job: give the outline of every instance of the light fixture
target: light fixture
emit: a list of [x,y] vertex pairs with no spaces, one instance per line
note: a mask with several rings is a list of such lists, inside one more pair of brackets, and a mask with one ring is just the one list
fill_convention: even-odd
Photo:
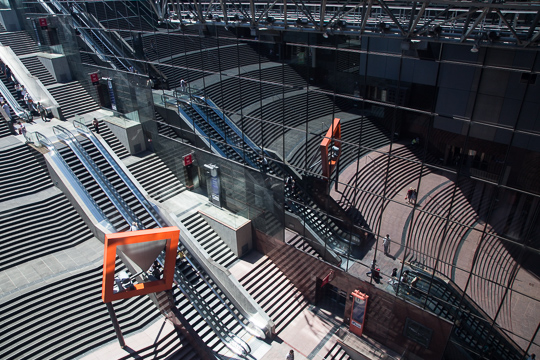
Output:
[[327,39],[329,37],[327,32],[325,32],[322,34],[323,38]]
[[474,44],[470,51],[473,53],[477,53],[479,50],[479,48],[477,44]]

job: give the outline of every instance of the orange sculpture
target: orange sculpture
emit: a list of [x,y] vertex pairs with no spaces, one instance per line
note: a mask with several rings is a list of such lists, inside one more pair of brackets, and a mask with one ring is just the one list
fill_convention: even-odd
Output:
[[[324,177],[329,178],[339,159],[341,151],[341,126],[339,118],[334,118],[333,122],[326,134],[320,145],[321,157],[322,163],[322,171]],[[333,148],[337,148],[337,153],[332,154],[331,145]],[[329,156],[329,152],[332,156]]]
[[[103,268],[102,297],[103,302],[107,303],[113,301],[132,297],[171,289],[172,285],[176,262],[176,257],[180,231],[177,227],[167,227],[165,228],[151,229],[108,234],[105,235],[105,247]],[[121,246],[151,242],[161,240],[166,240],[165,245],[165,262],[163,266],[163,275],[161,279],[154,281],[137,284],[134,284],[134,289],[121,291],[115,293],[113,289],[115,281],[115,264],[117,247]]]

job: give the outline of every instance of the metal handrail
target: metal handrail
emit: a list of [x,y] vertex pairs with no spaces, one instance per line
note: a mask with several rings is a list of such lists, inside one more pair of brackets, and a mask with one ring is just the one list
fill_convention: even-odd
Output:
[[[201,278],[208,286],[220,301],[226,308],[231,315],[236,319],[247,332],[259,338],[263,339],[267,338],[266,337],[263,331],[258,328],[255,328],[261,331],[257,333],[253,330],[246,326],[230,308],[223,299],[215,290],[213,287],[204,276],[201,276]],[[198,269],[196,267],[188,257],[186,255],[185,259],[194,269]],[[249,345],[246,344],[246,345],[249,349]]]
[[[177,269],[174,276],[174,281],[183,294],[185,295],[191,304],[202,318],[213,331],[225,346],[234,353],[243,357],[247,355],[247,350],[236,342],[237,341],[232,342],[225,338],[227,337],[232,340],[236,335],[231,336],[231,332],[227,328],[223,329],[220,329],[220,324],[208,318],[213,314],[215,319],[217,318],[212,309],[208,307],[202,310],[201,305],[206,305],[206,302],[201,297],[196,290],[194,291],[188,279],[186,279],[181,271]],[[163,252],[157,259],[162,267],[165,262]],[[193,267],[197,274],[200,274],[196,267]]]
[[[212,151],[225,158],[227,158],[227,156],[215,143],[210,137],[206,135],[206,134],[181,107],[179,104],[177,108],[179,112],[180,116],[199,136],[203,135],[203,140],[207,143],[211,150]],[[186,119],[192,120],[191,123]]]
[[229,143],[227,138],[231,139],[231,136],[227,137],[226,130],[222,129],[219,125],[212,120],[208,113],[204,112],[198,105],[197,100],[203,101],[203,103],[206,107],[206,108],[210,107],[213,113],[217,115],[223,121],[225,125],[232,129],[237,137],[241,142],[246,143],[238,133],[230,125],[227,121],[223,120],[223,116],[222,116],[205,101],[204,97],[196,95],[192,95],[190,104],[204,120],[208,122],[217,133],[224,139],[227,144],[229,144],[234,151],[251,166],[255,168],[257,167],[256,160],[252,159],[249,155],[246,155],[243,149],[238,148],[238,146],[234,144]]
[[[52,159],[63,168],[63,173],[69,175],[71,179],[78,187],[78,193],[83,196],[87,202],[93,205],[90,209],[97,212],[102,219],[107,221],[105,227],[109,228],[112,232],[116,232],[116,230],[107,216],[99,206],[79,179],[49,139],[44,135],[38,132],[28,132],[25,136],[27,142],[31,142],[38,146],[43,146],[47,148],[51,154]],[[31,139],[35,136],[35,140]]]
[[2,95],[6,101],[8,103],[15,114],[17,116],[25,120],[26,121],[32,120],[32,116],[28,110],[23,109],[7,88],[3,82],[4,81],[0,81],[0,91]]
[[103,145],[81,120],[75,119],[73,122],[74,127],[82,134],[88,138],[94,145],[120,178],[126,185],[146,211],[147,211],[156,224],[161,225],[161,220],[156,216],[155,211],[152,206],[139,190],[139,188],[135,185],[131,179],[118,164]]
[[138,229],[143,229],[143,225],[114,187],[91,158],[86,151],[75,138],[71,132],[60,125],[57,125],[53,127],[54,134],[62,141],[68,145],[87,170],[107,196],[123,218],[130,226],[134,221],[137,225]]

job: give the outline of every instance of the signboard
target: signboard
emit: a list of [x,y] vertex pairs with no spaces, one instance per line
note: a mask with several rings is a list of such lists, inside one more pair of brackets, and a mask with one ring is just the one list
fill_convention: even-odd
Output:
[[321,288],[325,286],[328,283],[334,279],[335,275],[335,274],[334,270],[330,270],[330,272],[324,277],[322,281]]
[[41,28],[46,28],[48,26],[47,22],[47,18],[39,18],[39,24]]
[[109,79],[107,80],[108,84],[108,88],[110,97],[111,107],[112,109],[116,111],[118,110],[114,93],[113,84],[111,79]]
[[207,178],[207,190],[209,199],[215,206],[221,207],[221,191],[220,187],[221,187],[219,175],[219,168],[217,165],[209,164],[204,165]]
[[192,154],[187,154],[189,155],[185,155],[183,159],[184,159],[184,165],[185,167],[190,166],[193,162]]
[[356,335],[361,336],[364,328],[365,315],[369,296],[356,290],[351,294],[353,298],[353,305],[351,311],[349,330]]
[[407,317],[403,333],[403,335],[412,340],[418,343],[428,349],[433,334],[433,330]]
[[98,73],[92,73],[91,75],[90,73],[90,78],[93,85],[98,85],[99,83],[99,78]]

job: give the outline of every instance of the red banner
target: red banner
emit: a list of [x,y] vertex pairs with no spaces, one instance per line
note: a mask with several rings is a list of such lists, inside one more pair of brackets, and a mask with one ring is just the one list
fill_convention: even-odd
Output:
[[335,274],[333,270],[331,270],[323,279],[322,281],[321,288],[323,287],[335,278],[334,277]]
[[192,156],[191,154],[184,156],[184,166],[186,166],[186,167],[192,164],[193,161]]
[[47,19],[45,18],[39,18],[39,23],[40,27],[46,27],[48,26],[47,21]]
[[90,73],[90,78],[93,85],[95,85],[99,84],[99,78],[98,73],[92,73],[91,75]]

